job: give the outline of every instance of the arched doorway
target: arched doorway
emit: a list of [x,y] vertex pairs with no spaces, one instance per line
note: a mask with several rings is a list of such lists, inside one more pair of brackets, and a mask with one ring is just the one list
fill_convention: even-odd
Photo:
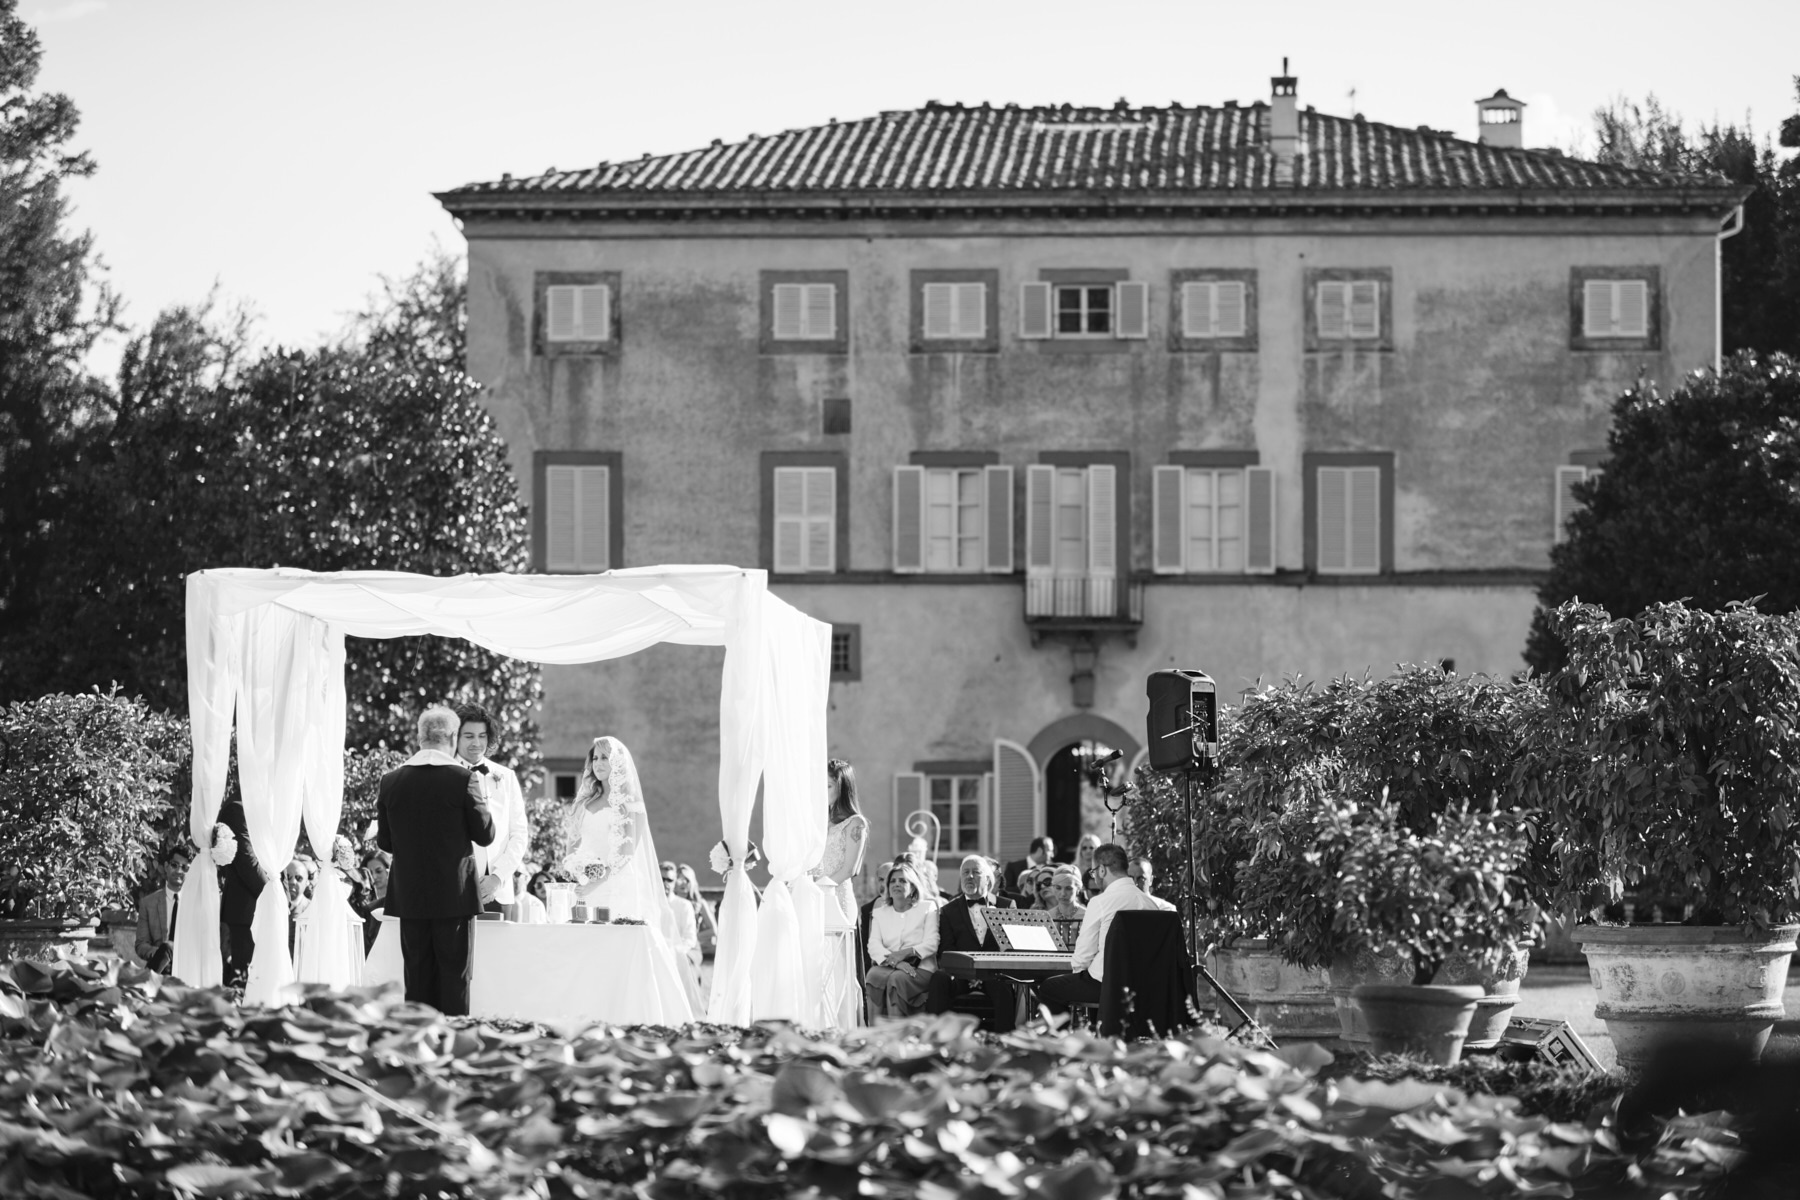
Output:
[[1055,841],[1059,859],[1072,859],[1075,844],[1084,833],[1094,833],[1104,841],[1110,839],[1113,819],[1105,807],[1102,791],[1089,780],[1089,766],[1119,753],[1104,769],[1113,783],[1124,777],[1128,766],[1141,751],[1137,741],[1119,724],[1091,714],[1079,714],[1048,725],[1028,746],[1034,759],[1043,765],[1043,832]]

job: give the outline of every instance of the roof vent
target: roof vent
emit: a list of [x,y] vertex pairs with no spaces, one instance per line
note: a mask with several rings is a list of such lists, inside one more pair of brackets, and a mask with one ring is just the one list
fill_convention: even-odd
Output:
[[501,178],[501,182],[509,182],[513,180],[510,172],[504,172]]
[[1502,87],[1490,98],[1476,100],[1478,111],[1478,141],[1494,147],[1520,149],[1524,147],[1522,121],[1524,103],[1510,97]]
[[1223,107],[1227,109],[1234,109],[1238,107],[1238,101],[1235,99],[1230,99],[1223,102]]

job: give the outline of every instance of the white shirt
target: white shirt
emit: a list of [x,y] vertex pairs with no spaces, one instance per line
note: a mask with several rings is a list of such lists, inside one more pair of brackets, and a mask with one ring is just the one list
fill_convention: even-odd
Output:
[[1176,905],[1159,897],[1150,894],[1148,897],[1153,905],[1159,910],[1168,911],[1177,911]]
[[869,945],[870,962],[879,966],[895,949],[916,952],[922,959],[935,956],[939,942],[938,914],[940,906],[918,900],[903,914],[889,905],[872,909]]
[[1130,877],[1116,877],[1108,887],[1088,903],[1072,958],[1071,969],[1076,972],[1085,971],[1097,982],[1103,979],[1105,940],[1114,915],[1121,911],[1154,909],[1158,907],[1152,898],[1140,891]]
[[529,828],[521,789],[515,773],[510,769],[484,756],[477,765],[486,764],[489,774],[485,777],[484,786],[495,828],[495,839],[486,847],[476,847],[477,868],[483,875],[494,874],[499,877],[499,884],[493,899],[497,904],[515,903],[515,877],[528,852]]

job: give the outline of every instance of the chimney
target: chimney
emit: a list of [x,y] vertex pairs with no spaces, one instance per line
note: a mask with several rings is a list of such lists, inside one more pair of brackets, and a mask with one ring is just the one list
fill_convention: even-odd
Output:
[[1288,59],[1284,57],[1282,75],[1271,78],[1272,92],[1269,131],[1274,160],[1274,180],[1277,185],[1291,185],[1295,178],[1295,162],[1298,140],[1297,79],[1288,73]]
[[1502,87],[1491,97],[1477,100],[1478,110],[1478,139],[1480,143],[1500,148],[1524,149],[1522,122],[1524,103],[1508,96]]

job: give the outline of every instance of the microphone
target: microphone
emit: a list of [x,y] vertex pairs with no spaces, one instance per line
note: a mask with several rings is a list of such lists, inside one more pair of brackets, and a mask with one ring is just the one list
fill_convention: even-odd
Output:
[[1105,765],[1122,758],[1122,750],[1115,748],[1107,755],[1097,760],[1093,765],[1097,767]]

